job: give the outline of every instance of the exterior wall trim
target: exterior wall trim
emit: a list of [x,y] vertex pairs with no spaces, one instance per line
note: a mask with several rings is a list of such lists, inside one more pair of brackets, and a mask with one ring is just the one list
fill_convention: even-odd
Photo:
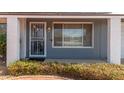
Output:
[[[22,18],[95,18],[97,19],[101,18],[99,19],[104,18],[102,19],[106,18],[109,19],[107,18],[112,18],[113,16],[103,16],[105,15],[101,16],[103,15],[99,16],[95,15],[97,16],[50,16],[46,15],[48,16],[45,16],[41,15],[43,16],[39,15],[33,15],[35,16],[29,15],[0,15],[1,18],[13,17]],[[114,16],[115,17],[122,18],[124,18],[124,16]]]
[[[94,48],[94,22],[53,22],[52,25],[52,48]],[[57,46],[54,46],[54,24],[57,24],[55,23],[60,24],[83,24],[81,25],[86,24],[92,24],[92,46],[88,47],[82,46],[77,47],[79,46],[69,46],[71,47],[65,46],[59,46],[61,47]],[[63,34],[63,31],[62,32]],[[62,35],[62,37],[63,37],[63,36]],[[62,41],[63,41],[63,40],[62,39]]]

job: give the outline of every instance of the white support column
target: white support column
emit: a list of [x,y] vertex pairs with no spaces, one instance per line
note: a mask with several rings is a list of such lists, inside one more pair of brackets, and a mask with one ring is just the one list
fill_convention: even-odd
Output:
[[121,18],[117,17],[113,17],[109,19],[108,20],[108,29],[109,27],[108,32],[108,41],[107,39],[108,43],[108,57],[107,55],[108,59],[108,62],[111,63],[116,64],[120,64],[121,62]]
[[7,17],[7,66],[11,63],[20,59],[20,38],[19,25],[18,18],[16,17]]

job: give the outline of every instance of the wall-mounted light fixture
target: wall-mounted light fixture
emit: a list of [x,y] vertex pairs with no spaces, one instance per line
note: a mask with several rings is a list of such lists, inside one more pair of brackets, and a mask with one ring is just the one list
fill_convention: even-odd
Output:
[[49,33],[51,31],[51,27],[49,27],[47,29]]

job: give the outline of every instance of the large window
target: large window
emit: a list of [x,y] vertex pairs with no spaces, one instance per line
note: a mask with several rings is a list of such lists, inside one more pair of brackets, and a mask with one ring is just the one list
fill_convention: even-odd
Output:
[[93,45],[93,39],[92,41],[93,37],[93,27],[92,23],[54,23],[54,29],[53,38],[54,42],[53,43],[53,47],[66,47],[64,48],[69,47],[71,48],[75,47],[73,48],[83,47],[81,48],[86,47],[92,47]]

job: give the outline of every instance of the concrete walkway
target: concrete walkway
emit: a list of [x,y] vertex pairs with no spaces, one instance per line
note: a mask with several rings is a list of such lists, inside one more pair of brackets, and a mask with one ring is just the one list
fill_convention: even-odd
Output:
[[[87,63],[89,64],[94,63],[92,64],[97,63],[109,63],[105,60],[101,60],[89,59],[83,60],[85,59],[47,59],[44,61],[49,62],[55,62],[68,63]],[[121,64],[124,64],[124,59],[121,59]]]

